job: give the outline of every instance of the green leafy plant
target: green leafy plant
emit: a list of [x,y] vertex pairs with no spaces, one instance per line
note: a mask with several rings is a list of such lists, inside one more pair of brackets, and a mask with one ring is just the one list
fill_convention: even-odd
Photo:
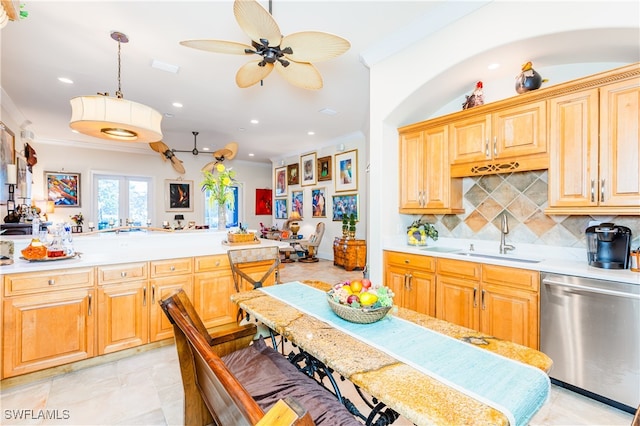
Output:
[[234,199],[231,187],[236,181],[235,178],[235,171],[228,169],[221,163],[215,166],[214,173],[206,171],[204,173],[204,179],[201,183],[201,190],[204,191],[208,190],[211,194],[210,201],[219,203],[217,205],[229,205],[232,209],[234,206]]
[[435,241],[438,239],[438,232],[436,228],[431,224],[420,219],[418,219],[411,224],[407,228],[407,234],[409,243],[417,245],[421,243],[423,244],[426,243],[426,238],[430,238]]
[[73,216],[70,216],[71,220],[77,225],[75,226],[82,226],[84,221],[84,218],[81,212]]
[[349,218],[349,231],[354,231],[355,233],[356,227],[356,215],[352,213]]

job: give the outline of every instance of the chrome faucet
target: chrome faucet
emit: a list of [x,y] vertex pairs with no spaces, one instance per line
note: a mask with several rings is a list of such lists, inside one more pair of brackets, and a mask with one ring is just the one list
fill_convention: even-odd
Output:
[[504,212],[501,221],[501,237],[499,250],[500,254],[506,254],[510,250],[514,250],[515,246],[505,243],[505,237],[509,232],[507,215]]

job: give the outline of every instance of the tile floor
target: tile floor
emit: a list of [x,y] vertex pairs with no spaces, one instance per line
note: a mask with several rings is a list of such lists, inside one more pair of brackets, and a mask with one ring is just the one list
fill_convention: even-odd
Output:
[[[183,425],[182,408],[183,400],[178,363],[174,347],[170,345],[116,361],[74,372],[22,385],[0,389],[0,425]],[[631,415],[553,385],[550,399],[531,421],[532,425],[630,425],[632,419]],[[328,282],[337,282],[345,279],[363,276],[359,271],[347,272],[333,266],[331,262],[323,261],[313,264],[288,263],[281,272],[282,282],[318,277]],[[357,398],[349,385],[343,382],[344,393],[355,403]],[[394,425],[409,425],[407,421],[401,418]],[[42,419],[43,414],[49,415],[50,419]]]

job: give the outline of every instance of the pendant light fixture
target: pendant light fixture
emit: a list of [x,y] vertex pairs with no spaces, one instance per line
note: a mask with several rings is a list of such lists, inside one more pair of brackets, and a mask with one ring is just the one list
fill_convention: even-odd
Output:
[[126,35],[120,32],[112,31],[111,38],[118,42],[118,89],[115,97],[110,97],[108,92],[90,96],[75,97],[71,99],[72,115],[69,127],[83,134],[103,139],[141,143],[148,143],[162,140],[161,124],[162,116],[159,112],[145,105],[123,99],[121,88],[120,70],[121,66],[121,44],[129,41]]

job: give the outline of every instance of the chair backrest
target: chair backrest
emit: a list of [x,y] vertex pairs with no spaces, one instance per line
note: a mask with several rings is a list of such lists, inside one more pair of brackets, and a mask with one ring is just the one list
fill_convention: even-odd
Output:
[[325,226],[324,222],[319,222],[316,226],[315,233],[310,236],[308,245],[317,247],[319,246],[323,236],[325,230]]
[[[228,254],[236,291],[240,291],[244,286],[240,284],[244,280],[253,285],[253,288],[260,288],[269,277],[278,267],[280,263],[279,248],[276,246],[269,247],[265,247],[245,249],[229,250]],[[257,280],[246,272],[246,269],[259,264],[269,265],[269,269]]]

